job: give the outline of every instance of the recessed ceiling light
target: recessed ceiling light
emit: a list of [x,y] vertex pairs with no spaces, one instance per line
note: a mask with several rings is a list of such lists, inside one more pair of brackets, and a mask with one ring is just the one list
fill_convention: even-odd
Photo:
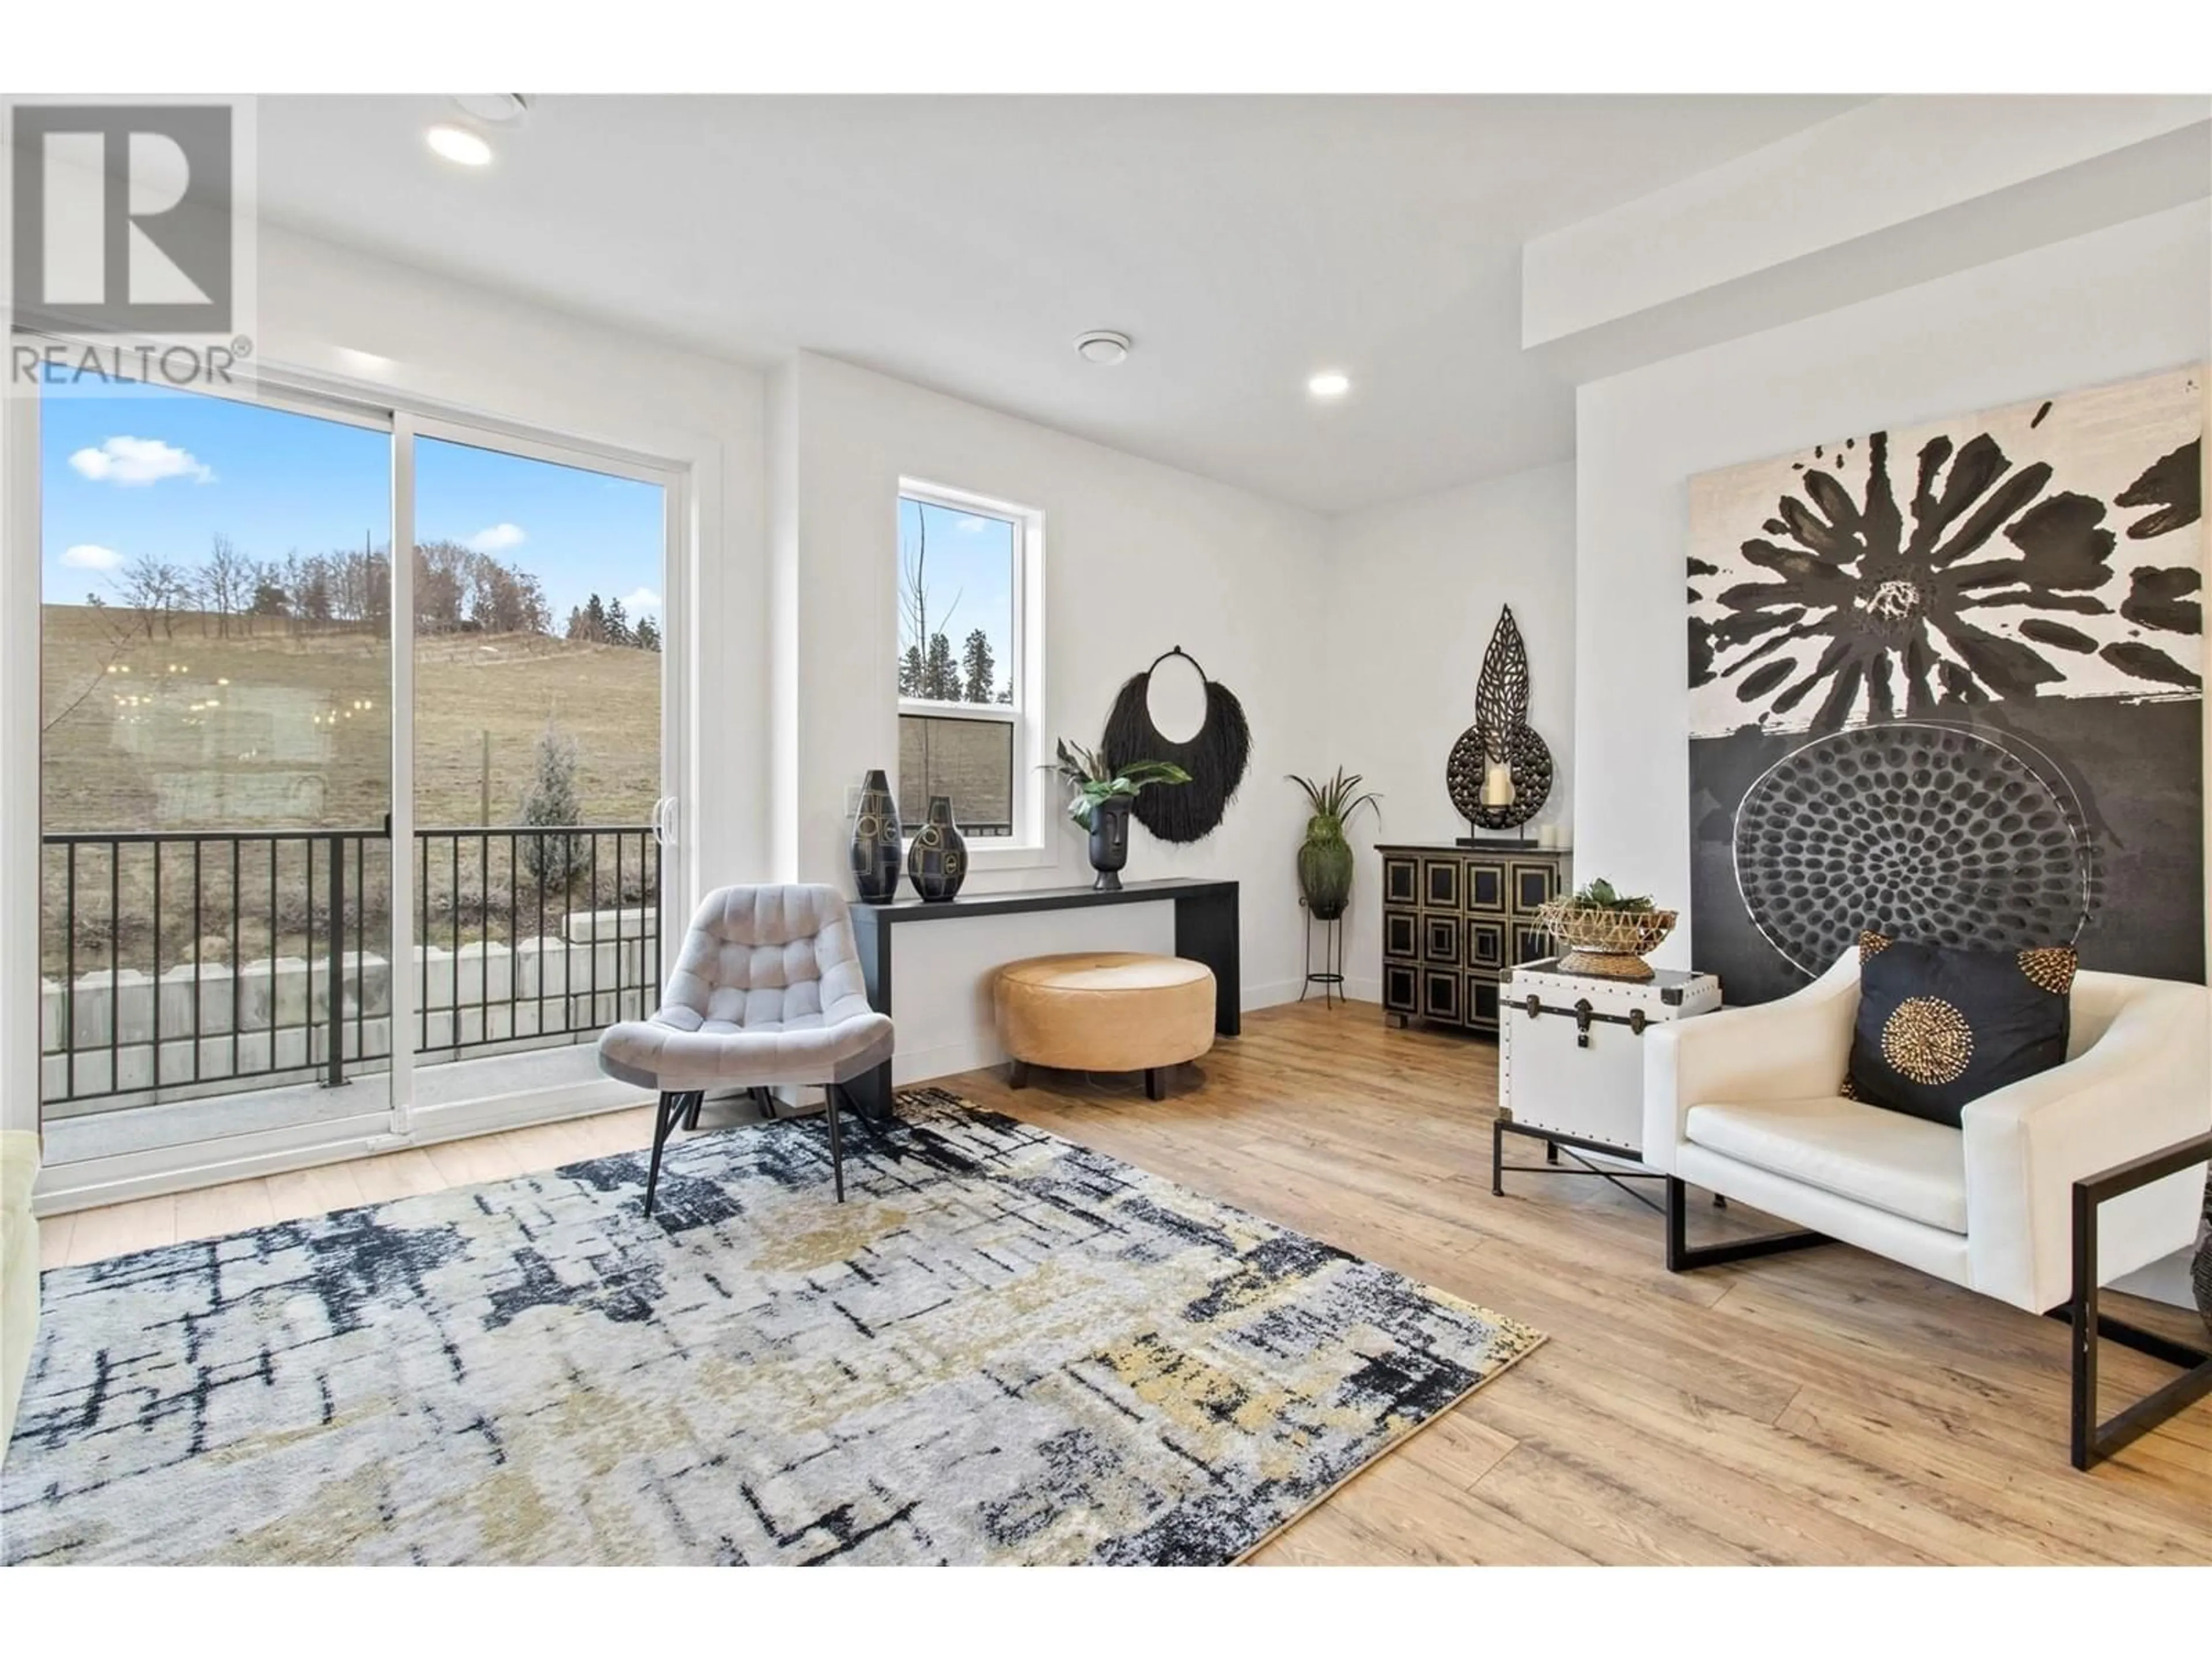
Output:
[[1124,361],[1129,353],[1131,342],[1127,336],[1115,331],[1093,331],[1079,337],[1075,343],[1076,351],[1088,362],[1103,365],[1118,364]]
[[453,101],[463,112],[477,120],[496,126],[509,126],[520,124],[529,111],[529,100],[524,94],[453,94]]
[[483,167],[492,160],[492,149],[483,137],[465,129],[440,124],[430,127],[426,133],[426,141],[433,151],[443,158],[463,166]]
[[1307,382],[1309,392],[1317,398],[1334,398],[1340,397],[1349,391],[1351,383],[1347,375],[1339,371],[1324,371],[1312,375]]

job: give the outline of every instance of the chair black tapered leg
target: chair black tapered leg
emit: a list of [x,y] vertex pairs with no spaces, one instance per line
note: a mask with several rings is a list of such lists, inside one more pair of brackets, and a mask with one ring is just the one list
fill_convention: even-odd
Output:
[[841,1088],[834,1083],[825,1087],[825,1106],[833,1169],[833,1180],[836,1200],[840,1205],[845,1200],[842,1164]]
[[663,1091],[659,1097],[656,1115],[656,1128],[650,1158],[647,1184],[644,1202],[644,1214],[652,1215],[665,1146],[679,1116],[696,1112],[702,1095],[699,1091]]
[[696,1132],[699,1129],[703,1103],[703,1090],[691,1093],[690,1105],[684,1115],[684,1127],[687,1132]]

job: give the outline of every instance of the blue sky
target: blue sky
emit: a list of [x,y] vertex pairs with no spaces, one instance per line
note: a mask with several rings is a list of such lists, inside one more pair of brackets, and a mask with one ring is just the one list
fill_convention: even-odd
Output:
[[[899,507],[901,570],[905,571],[927,526],[926,585],[931,601],[931,632],[946,632],[957,662],[969,631],[981,627],[990,640],[998,689],[1006,687],[1012,661],[1014,525],[1007,521],[902,498]],[[901,651],[912,644],[902,605]]]
[[[112,574],[143,552],[185,566],[204,560],[215,534],[227,535],[241,553],[258,560],[389,543],[389,434],[251,404],[154,388],[118,386],[115,396],[50,398],[41,406],[44,596],[52,603],[82,603],[88,592],[112,599]],[[658,486],[426,439],[416,445],[416,540],[451,539],[479,547],[541,579],[558,629],[592,591],[661,620],[663,492]]]

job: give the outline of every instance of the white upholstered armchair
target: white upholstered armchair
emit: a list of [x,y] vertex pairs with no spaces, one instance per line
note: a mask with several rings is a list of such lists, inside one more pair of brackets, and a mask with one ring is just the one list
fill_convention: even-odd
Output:
[[659,1009],[649,1019],[615,1024],[599,1040],[599,1065],[612,1078],[660,1093],[644,1208],[651,1214],[665,1144],[679,1116],[694,1129],[707,1091],[726,1089],[761,1091],[779,1085],[823,1086],[836,1199],[843,1200],[840,1107],[843,1084],[888,1060],[895,1044],[892,1021],[869,1006],[845,900],[833,887],[795,885],[731,886],[708,893],[695,915]]
[[[2084,970],[2073,979],[2068,1062],[1969,1103],[1958,1129],[1842,1097],[1858,998],[1858,953],[1854,950],[1812,985],[1780,1000],[1651,1028],[1646,1037],[1643,1159],[1669,1176],[1669,1267],[1697,1266],[1761,1252],[1735,1245],[1692,1253],[1682,1243],[1685,1182],[2038,1314],[2057,1309],[2072,1293],[2072,1184],[2203,1133],[2212,1123],[2205,987]],[[2102,1284],[2186,1247],[2194,1239],[2204,1184],[2201,1164],[2105,1204],[2094,1273]],[[1769,1245],[1819,1241],[1792,1234]]]

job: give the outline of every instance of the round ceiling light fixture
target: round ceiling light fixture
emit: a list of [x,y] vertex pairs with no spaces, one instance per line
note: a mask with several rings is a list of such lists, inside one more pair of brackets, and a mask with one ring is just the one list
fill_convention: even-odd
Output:
[[492,148],[481,136],[460,127],[439,124],[429,128],[425,136],[428,147],[441,157],[461,166],[475,167],[487,165],[492,159]]
[[1115,365],[1122,362],[1128,356],[1131,347],[1129,337],[1118,331],[1101,330],[1085,333],[1075,340],[1075,349],[1085,362],[1101,365]]
[[1342,372],[1331,370],[1316,373],[1307,381],[1307,390],[1316,398],[1332,399],[1342,397],[1349,391],[1351,383],[1348,376]]

